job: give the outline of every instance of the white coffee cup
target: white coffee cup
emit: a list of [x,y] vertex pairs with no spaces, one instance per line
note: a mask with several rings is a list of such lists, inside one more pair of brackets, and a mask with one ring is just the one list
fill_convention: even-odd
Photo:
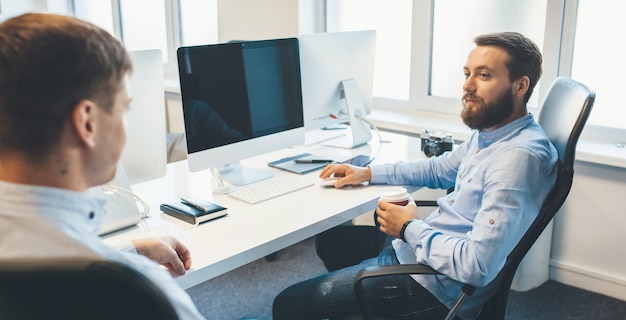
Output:
[[410,197],[406,189],[404,188],[395,188],[390,190],[386,191],[381,194],[380,200],[398,205],[403,206],[407,205],[409,203]]

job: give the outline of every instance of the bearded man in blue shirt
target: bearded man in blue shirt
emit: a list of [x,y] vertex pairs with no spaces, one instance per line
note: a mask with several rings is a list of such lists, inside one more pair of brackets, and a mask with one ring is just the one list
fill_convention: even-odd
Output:
[[318,254],[330,272],[287,288],[275,298],[273,309],[274,319],[317,319],[359,313],[353,290],[354,277],[359,270],[368,265],[421,263],[439,271],[442,275],[405,275],[375,278],[366,281],[368,300],[374,313],[404,319],[442,319],[454,302],[464,282],[479,288],[468,298],[457,316],[461,319],[475,319],[480,312],[481,306],[494,292],[496,285],[493,281],[503,266],[508,255],[535,218],[543,202],[554,185],[557,177],[557,152],[527,109],[526,105],[542,73],[542,57],[537,45],[519,33],[506,32],[478,36],[474,39],[476,47],[470,52],[465,66],[461,116],[465,124],[473,130],[471,137],[453,150],[424,161],[379,165],[363,168],[343,164],[329,165],[319,174],[322,179],[332,175],[343,177],[335,182],[335,187],[366,182],[373,184],[408,184],[444,189],[454,186],[454,191],[437,200],[438,206],[425,220],[419,220],[415,204],[400,206],[379,201],[376,210],[379,228],[366,226],[340,226],[319,235],[316,242]]

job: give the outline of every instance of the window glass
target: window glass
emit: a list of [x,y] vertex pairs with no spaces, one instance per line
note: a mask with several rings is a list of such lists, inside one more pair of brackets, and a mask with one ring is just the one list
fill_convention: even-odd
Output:
[[179,0],[180,8],[181,40],[181,46],[187,46],[218,43],[217,22],[217,0]]
[[409,92],[411,44],[411,24],[412,0],[381,1],[373,0],[334,0],[327,2],[327,32],[335,32],[377,29],[377,45],[373,91],[373,96],[402,100],[408,100]]
[[17,16],[30,11],[38,11],[45,12],[48,8],[47,4],[41,1],[4,1],[0,0],[0,21],[3,21],[12,17]]
[[[478,35],[495,32],[510,31],[520,32],[534,41],[542,51],[543,46],[547,0],[520,1],[516,0],[435,0],[434,7],[431,64],[430,94],[434,96],[460,99],[462,94],[463,76],[463,67],[467,60],[467,56],[474,46],[473,38]],[[537,105],[537,95],[535,91],[528,106]]]
[[[626,30],[626,21],[623,17],[626,12],[626,2],[606,0],[579,0],[578,5],[576,27],[571,70],[571,77],[587,85],[597,93],[593,110],[588,121],[589,124],[626,129],[626,103],[622,96],[622,83],[620,78],[626,71],[626,66],[622,63],[624,56],[623,41],[618,38],[622,36],[620,30]],[[617,31],[616,38],[612,36]]]
[[92,23],[106,30],[110,33],[114,35],[113,12],[110,0],[74,0],[73,4],[74,8],[74,13],[76,17]]
[[164,63],[168,61],[167,32],[166,23],[165,0],[120,0],[120,4],[122,31],[122,38],[128,50],[135,50],[158,49],[162,50]]
[[66,0],[47,0],[46,3],[48,12],[53,13],[68,15],[72,15],[72,9],[71,2]]

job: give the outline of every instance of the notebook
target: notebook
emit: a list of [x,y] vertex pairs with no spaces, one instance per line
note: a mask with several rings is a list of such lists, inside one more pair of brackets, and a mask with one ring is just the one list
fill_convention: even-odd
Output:
[[[323,157],[314,155],[307,153],[303,153],[298,155],[282,159],[268,163],[268,166],[280,169],[299,174],[305,174],[313,171],[318,170],[333,162],[333,160]],[[324,160],[327,162],[317,163],[296,163],[295,159],[296,160],[305,160],[307,159]]]

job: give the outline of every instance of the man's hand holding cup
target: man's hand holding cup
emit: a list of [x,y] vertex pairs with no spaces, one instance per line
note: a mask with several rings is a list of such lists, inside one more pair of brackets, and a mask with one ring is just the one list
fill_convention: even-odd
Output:
[[395,188],[390,190],[383,192],[378,202],[378,206],[375,212],[374,216],[376,224],[382,232],[397,238],[402,238],[402,232],[403,227],[407,222],[418,218],[417,213],[417,207],[411,197],[407,192],[405,188]]

